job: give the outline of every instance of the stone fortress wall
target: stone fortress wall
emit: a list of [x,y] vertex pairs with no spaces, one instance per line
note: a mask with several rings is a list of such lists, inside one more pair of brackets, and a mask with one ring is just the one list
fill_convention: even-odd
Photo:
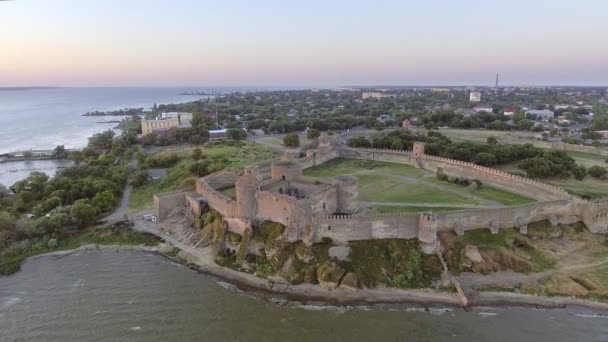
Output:
[[[415,143],[413,151],[401,151],[377,149],[358,149],[331,145],[328,141],[321,141],[318,148],[308,150],[305,157],[274,163],[270,166],[249,167],[241,174],[234,172],[221,172],[197,180],[196,185],[197,192],[209,206],[224,216],[229,225],[228,229],[239,233],[256,221],[267,220],[284,224],[287,228],[282,238],[288,241],[302,240],[309,245],[329,237],[336,243],[358,240],[396,238],[418,238],[425,251],[433,253],[437,244],[437,233],[443,231],[454,231],[458,234],[464,234],[467,230],[487,229],[496,234],[502,229],[515,227],[525,234],[529,223],[547,220],[554,224],[583,221],[591,232],[608,234],[608,201],[589,202],[572,196],[560,188],[522,177],[485,167],[455,160],[424,155],[424,143]],[[476,178],[487,184],[533,198],[538,202],[518,206],[445,212],[366,214],[358,213],[358,184],[353,177],[342,176],[330,181],[312,180],[302,176],[302,170],[339,157],[390,162],[406,164],[456,177]],[[175,194],[155,196],[155,211],[160,221],[179,201]],[[236,188],[236,200],[227,197],[218,190],[232,186]]]

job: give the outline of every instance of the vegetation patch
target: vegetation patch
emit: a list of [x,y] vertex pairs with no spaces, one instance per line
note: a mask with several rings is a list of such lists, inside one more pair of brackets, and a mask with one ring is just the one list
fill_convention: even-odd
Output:
[[31,256],[57,251],[74,249],[86,244],[113,245],[139,245],[154,246],[158,245],[159,241],[155,236],[149,234],[136,231],[122,225],[116,225],[111,227],[99,228],[90,228],[71,234],[66,233],[29,239],[20,240],[3,249],[0,253],[0,274],[8,275],[18,271],[22,262],[26,259]]
[[385,239],[383,240],[353,241],[348,244],[351,248],[351,261],[347,268],[356,273],[360,282],[367,287],[372,287],[382,284],[403,288],[428,287],[432,280],[440,276],[442,270],[441,265],[437,257],[433,255],[423,255],[420,251],[418,241],[414,239],[409,240],[393,239]]

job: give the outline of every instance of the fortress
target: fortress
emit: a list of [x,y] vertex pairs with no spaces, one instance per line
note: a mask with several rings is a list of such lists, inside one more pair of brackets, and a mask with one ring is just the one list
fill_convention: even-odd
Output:
[[[526,235],[529,223],[547,220],[553,224],[567,224],[582,221],[592,233],[608,234],[608,201],[589,202],[572,196],[562,189],[523,177],[466,162],[425,155],[423,142],[415,142],[412,151],[373,149],[358,149],[333,145],[327,136],[322,136],[316,148],[308,150],[303,158],[289,158],[267,165],[246,167],[242,173],[220,172],[196,180],[196,192],[158,195],[154,197],[154,215],[162,222],[176,206],[188,206],[197,216],[207,207],[214,209],[224,217],[228,230],[240,234],[254,228],[256,222],[267,221],[277,222],[287,226],[280,239],[291,242],[300,240],[309,245],[328,237],[338,244],[356,240],[396,238],[405,239],[418,239],[425,253],[435,253],[438,246],[437,232],[452,231],[460,235],[469,230],[488,229],[493,233],[498,233],[501,229],[516,228]],[[302,170],[339,157],[406,164],[450,176],[477,179],[486,184],[535,199],[534,203],[509,207],[465,210],[436,213],[432,212],[371,214],[360,208],[358,201],[358,183],[356,177],[340,176],[330,180],[313,179],[302,176]],[[236,200],[224,195],[221,190],[235,187]]]

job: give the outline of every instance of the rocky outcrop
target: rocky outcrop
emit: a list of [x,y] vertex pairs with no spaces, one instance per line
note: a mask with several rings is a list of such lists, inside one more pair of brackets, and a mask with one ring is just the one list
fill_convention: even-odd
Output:
[[467,244],[465,247],[465,255],[470,261],[474,263],[478,263],[483,262],[483,258],[477,247],[473,245]]
[[339,286],[342,279],[346,272],[338,265],[334,262],[329,261],[324,263],[317,268],[317,279],[320,286],[326,289],[330,290],[334,290]]
[[328,253],[330,258],[334,258],[340,261],[350,261],[350,257],[351,249],[349,246],[334,246],[329,248]]
[[358,278],[356,274],[352,272],[347,272],[343,277],[341,281],[339,287],[344,288],[351,290],[355,290],[359,289]]

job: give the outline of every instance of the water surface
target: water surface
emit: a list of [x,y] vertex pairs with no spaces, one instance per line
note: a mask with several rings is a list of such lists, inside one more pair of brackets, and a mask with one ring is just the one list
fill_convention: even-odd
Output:
[[434,310],[430,313],[413,310],[405,306],[392,306],[361,308],[345,308],[310,306],[291,307],[274,305],[265,300],[233,292],[211,277],[194,272],[156,255],[140,252],[88,251],[60,258],[44,257],[28,261],[18,274],[0,278],[0,341],[274,341],[503,341],[608,341],[608,317],[578,315],[564,310],[504,309],[485,309],[468,312],[462,311]]

